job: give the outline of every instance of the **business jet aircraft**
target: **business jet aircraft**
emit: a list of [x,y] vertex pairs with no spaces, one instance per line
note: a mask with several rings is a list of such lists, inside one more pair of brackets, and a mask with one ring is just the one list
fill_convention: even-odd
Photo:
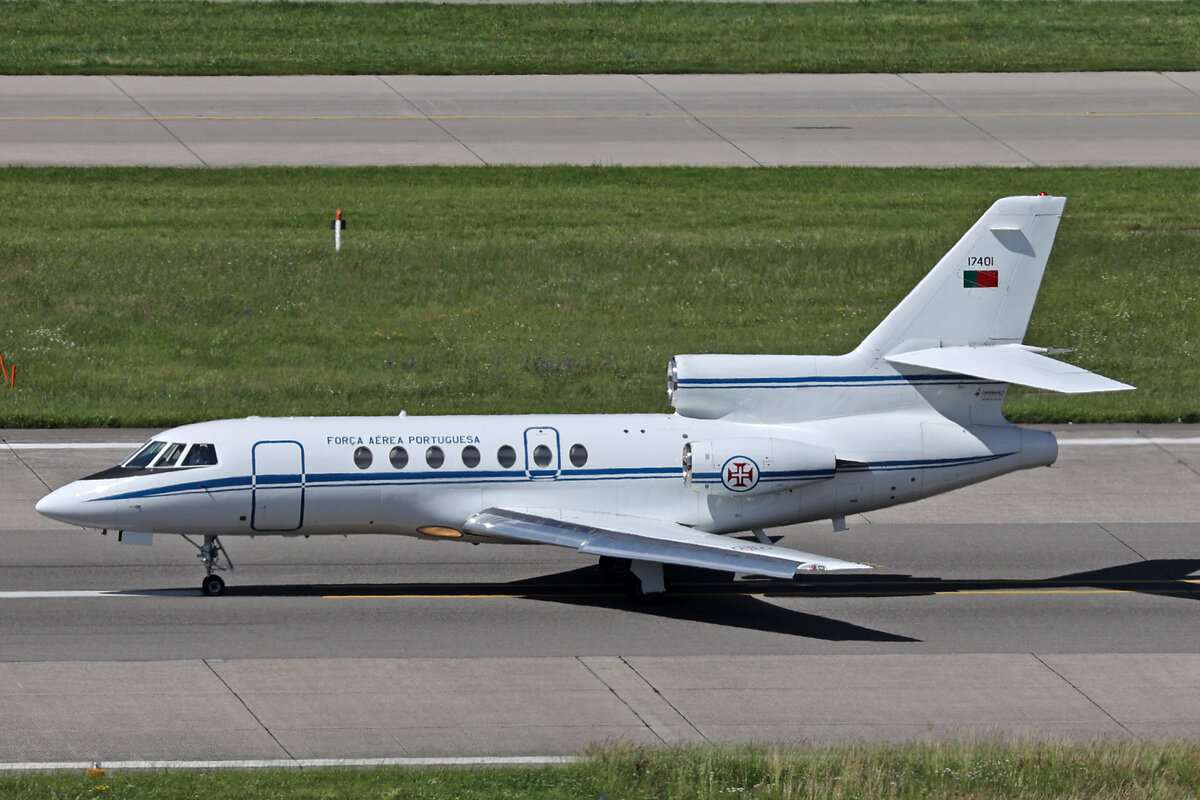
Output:
[[[1000,411],[1009,383],[1071,393],[1134,388],[1050,358],[1047,349],[1021,344],[1066,200],[1042,195],[998,200],[859,346],[847,355],[676,355],[668,365],[668,392],[675,414],[290,418],[252,418],[190,424],[160,433],[118,466],[76,481],[45,496],[36,506],[47,517],[88,528],[115,530],[122,541],[147,544],[155,533],[203,536],[204,595],[221,595],[228,561],[218,537],[382,533],[471,542],[555,544],[599,557],[605,575],[626,580],[634,597],[648,600],[664,593],[664,563],[789,579],[804,570],[864,569],[868,566],[774,546],[762,528],[829,518],[842,530],[847,515],[916,500],[1017,470],[1053,464],[1058,452],[1053,434],[1012,426]],[[751,531],[756,540],[721,535]]]

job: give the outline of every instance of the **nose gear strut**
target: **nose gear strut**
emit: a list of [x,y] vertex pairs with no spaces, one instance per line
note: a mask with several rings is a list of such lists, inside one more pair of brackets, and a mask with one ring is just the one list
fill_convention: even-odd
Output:
[[234,571],[233,565],[217,536],[213,535],[204,535],[204,545],[199,545],[187,536],[181,537],[199,551],[198,556],[204,563],[206,575],[201,584],[201,591],[208,596],[217,596],[223,593],[225,586],[224,580],[215,573],[219,571]]

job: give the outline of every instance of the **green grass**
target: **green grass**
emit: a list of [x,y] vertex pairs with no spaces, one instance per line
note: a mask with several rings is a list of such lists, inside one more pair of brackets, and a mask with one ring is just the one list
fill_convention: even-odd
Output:
[[792,748],[745,745],[664,748],[602,747],[582,762],[562,767],[491,769],[401,769],[227,772],[117,772],[99,779],[64,773],[0,778],[0,798],[101,798],[105,800],[199,798],[375,799],[458,800],[504,798],[539,800],[611,798],[625,800],[821,798],[1023,800],[1070,798],[1097,800],[1170,800],[1196,797],[1200,790],[1200,749],[1195,742],[1137,743],[1071,745],[1030,742],[955,742],[925,745],[859,745]]
[[[671,354],[692,352],[841,353],[854,347],[998,196],[1044,190],[1069,196],[1067,209],[1026,342],[1079,348],[1066,359],[1140,387],[1136,392],[1072,396],[1013,390],[1005,411],[1019,421],[1200,421],[1200,174],[1195,170],[505,168],[168,170],[143,168],[15,169],[0,170],[0,354],[18,369],[16,390],[0,389],[0,426],[157,425],[249,414],[340,414],[666,411],[665,366]],[[349,219],[344,250],[335,255],[329,221],[338,207]]]
[[740,3],[625,3],[487,5],[294,3],[210,3],[191,0],[130,0],[105,4],[83,0],[38,0],[3,4],[5,36],[0,46],[0,74],[425,74],[847,72],[1061,71],[1066,70],[1194,70],[1200,68],[1200,4],[1192,0],[1181,2],[905,2],[766,4]]

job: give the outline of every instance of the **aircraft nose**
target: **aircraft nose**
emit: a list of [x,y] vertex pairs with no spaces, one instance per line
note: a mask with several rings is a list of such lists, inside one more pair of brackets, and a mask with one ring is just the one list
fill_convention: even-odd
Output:
[[51,492],[36,503],[35,510],[52,519],[70,524],[80,524],[79,517],[81,510],[81,505],[76,492],[70,484]]

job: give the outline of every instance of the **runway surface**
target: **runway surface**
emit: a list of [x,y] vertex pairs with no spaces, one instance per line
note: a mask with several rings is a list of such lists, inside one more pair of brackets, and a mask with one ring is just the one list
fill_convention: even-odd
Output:
[[853,520],[846,534],[819,522],[775,531],[785,545],[881,565],[872,575],[825,575],[811,582],[746,581],[676,569],[674,597],[658,607],[635,606],[601,580],[592,560],[564,549],[467,545],[383,537],[229,540],[235,566],[227,597],[205,598],[196,590],[202,571],[187,544],[161,535],[152,548],[122,545],[39,518],[31,506],[47,489],[116,462],[146,436],[146,431],[8,431],[0,433],[0,642],[0,763],[201,759],[218,760],[565,754],[609,737],[635,741],[909,739],[984,732],[1086,739],[1200,735],[1200,657],[1195,622],[1200,594],[1200,426],[1072,426],[1055,429],[1063,446],[1058,464]]
[[1200,73],[1127,73],[816,75],[379,76],[186,77],[0,76],[0,165],[159,165],[182,166],[482,164],[1011,166],[1114,165],[1200,166]]

